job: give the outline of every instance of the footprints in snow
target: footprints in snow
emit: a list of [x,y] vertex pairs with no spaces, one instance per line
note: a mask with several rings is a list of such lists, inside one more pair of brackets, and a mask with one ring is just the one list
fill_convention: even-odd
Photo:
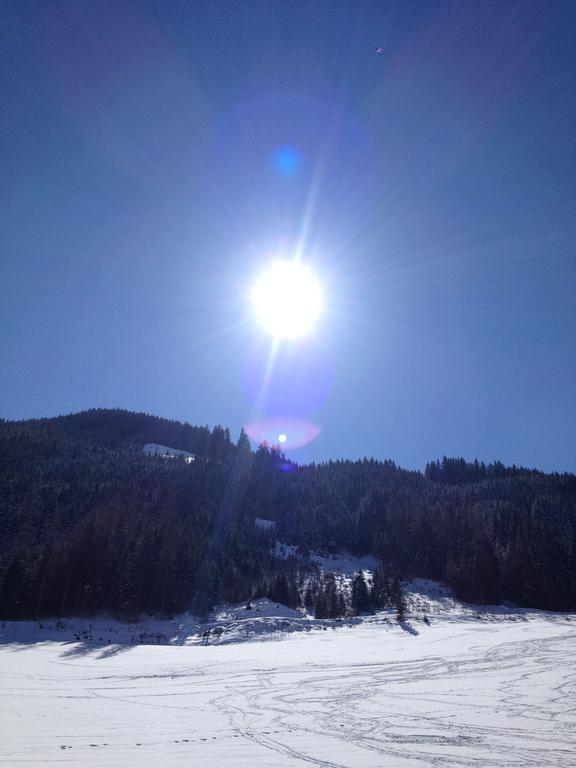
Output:
[[[178,744],[191,744],[203,742],[205,743],[209,741],[218,740],[218,736],[213,736],[211,737],[202,737],[195,739],[182,739],[174,740],[173,743]],[[95,743],[90,743],[88,746],[92,748],[110,747],[109,743],[103,743],[99,744]],[[262,731],[263,735],[279,734],[283,731],[273,730],[275,731]],[[60,745],[61,750],[73,749],[73,745]],[[240,738],[243,734],[232,734],[232,738]],[[140,747],[144,745],[137,741],[133,746]],[[246,734],[250,736],[253,734]]]
[[[89,747],[93,748],[100,747],[105,747],[110,745],[107,743],[103,743],[101,744],[89,744]],[[72,745],[60,745],[60,749],[62,750],[69,749],[73,749]]]

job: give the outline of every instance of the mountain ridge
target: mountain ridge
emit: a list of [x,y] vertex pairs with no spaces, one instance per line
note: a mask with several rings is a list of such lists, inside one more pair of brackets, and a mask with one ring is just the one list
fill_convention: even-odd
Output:
[[[217,602],[283,596],[289,605],[305,599],[318,615],[375,609],[392,601],[392,585],[402,577],[425,577],[448,583],[460,599],[478,603],[495,603],[505,599],[528,607],[573,611],[576,605],[576,476],[446,458],[429,464],[424,472],[399,468],[393,461],[341,460],[299,466],[286,460],[279,449],[263,445],[253,451],[243,430],[235,443],[225,427],[201,427],[117,409],[95,409],[67,416],[0,423],[0,520],[4,534],[0,543],[0,618],[31,618],[47,615],[90,615],[103,610],[127,619],[143,611],[171,615],[190,609],[206,614]],[[305,558],[274,556],[277,541],[304,554],[311,550],[329,555],[347,548],[356,556],[372,554],[385,564],[376,595],[371,585],[357,584],[356,605],[345,604],[335,584],[318,573]],[[195,454],[194,462],[145,455],[143,446],[150,442]],[[274,522],[269,530],[257,527],[256,518]]]

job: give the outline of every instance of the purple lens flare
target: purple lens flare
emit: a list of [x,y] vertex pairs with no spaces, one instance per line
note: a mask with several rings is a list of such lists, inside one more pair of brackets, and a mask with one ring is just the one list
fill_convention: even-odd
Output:
[[[313,441],[320,433],[321,427],[315,423],[299,419],[274,417],[255,421],[245,425],[244,429],[250,438],[258,444],[265,443],[289,450],[303,447]],[[286,440],[280,440],[281,435]]]

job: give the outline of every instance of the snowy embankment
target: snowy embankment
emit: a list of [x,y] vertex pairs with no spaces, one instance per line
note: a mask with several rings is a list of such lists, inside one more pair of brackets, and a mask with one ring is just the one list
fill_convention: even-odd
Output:
[[[206,622],[190,614],[184,614],[169,620],[143,617],[140,621],[127,623],[108,618],[85,619],[79,618],[32,621],[5,621],[0,624],[0,646],[54,642],[62,644],[78,644],[88,651],[100,650],[107,654],[116,653],[125,646],[144,645],[197,646],[278,640],[291,633],[311,633],[355,628],[374,625],[389,630],[399,628],[416,635],[425,627],[441,624],[469,622],[480,623],[511,623],[533,621],[555,621],[559,615],[570,621],[570,615],[558,614],[505,606],[479,606],[463,604],[455,600],[446,588],[424,580],[415,580],[409,584],[413,589],[406,592],[408,609],[403,621],[399,623],[393,609],[359,617],[350,617],[339,619],[316,619],[288,607],[263,598],[246,603],[220,606]],[[430,590],[441,594],[431,596]]]
[[86,768],[194,765],[198,768],[293,768],[304,764],[334,768],[413,768],[417,766],[556,767],[576,766],[576,675],[572,656],[576,643],[576,616],[531,613],[521,621],[498,620],[490,623],[439,616],[429,625],[411,619],[407,627],[374,617],[356,627],[267,636],[270,642],[213,644],[136,645],[50,637],[46,626],[43,641],[21,626],[5,625],[0,646],[0,720],[2,727],[0,766],[82,766]]
[[390,624],[395,620],[392,612],[379,614],[373,617],[352,617],[345,619],[315,619],[283,605],[263,598],[246,603],[220,606],[206,622],[190,614],[183,614],[171,620],[144,618],[136,622],[127,623],[108,618],[85,619],[79,618],[16,622],[4,621],[0,626],[0,644],[49,642],[70,643],[79,643],[88,648],[112,649],[116,646],[147,645],[219,645],[240,642],[273,640],[289,633],[319,631],[357,625],[367,620]]
[[[89,648],[110,648],[127,645],[208,645],[277,639],[291,633],[325,631],[373,623],[390,628],[399,625],[393,608],[370,615],[333,619],[316,619],[305,613],[274,602],[266,598],[235,604],[219,606],[206,621],[189,614],[183,614],[172,619],[142,618],[136,622],[123,622],[108,618],[85,619],[81,618],[15,622],[5,621],[0,624],[0,644],[42,642],[79,643]],[[441,620],[445,622],[477,621],[484,622],[504,621],[513,622],[546,616],[545,612],[533,611],[512,606],[483,606],[461,603],[454,598],[450,589],[441,583],[425,579],[414,579],[403,583],[407,607],[405,618],[401,625],[405,631],[418,634],[417,627]],[[328,557],[315,556],[314,561],[323,572],[333,573],[344,589],[349,591],[351,578],[361,568],[369,581],[377,563],[373,557],[357,558],[341,555]]]

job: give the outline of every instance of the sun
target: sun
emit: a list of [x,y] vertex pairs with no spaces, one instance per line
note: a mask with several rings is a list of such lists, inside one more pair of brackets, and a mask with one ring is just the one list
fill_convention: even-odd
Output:
[[323,294],[319,283],[308,266],[299,261],[278,260],[272,263],[268,270],[263,273],[254,284],[251,295],[252,306],[261,326],[276,338],[293,338],[305,335],[311,331],[323,308]]

